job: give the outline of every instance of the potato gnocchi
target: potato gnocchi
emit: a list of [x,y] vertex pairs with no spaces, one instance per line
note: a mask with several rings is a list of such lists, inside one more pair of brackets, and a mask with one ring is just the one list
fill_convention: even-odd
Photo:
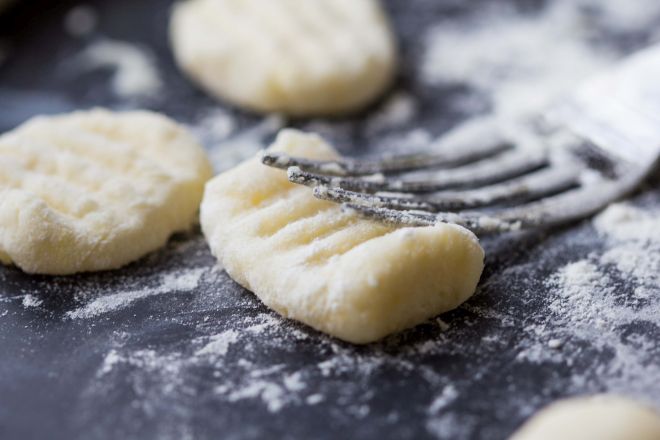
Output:
[[634,401],[614,395],[603,394],[586,397],[580,397],[561,400],[546,407],[524,424],[522,428],[513,435],[510,440],[628,440],[660,440],[660,415],[652,409]]
[[279,112],[296,115],[335,114],[349,112],[363,107],[378,97],[393,79],[396,63],[396,46],[384,12],[378,0],[188,0],[176,6],[172,15],[170,30],[172,46],[178,63],[187,74],[212,94],[244,107],[262,112]]
[[[335,204],[314,198],[309,188],[291,184],[283,171],[265,167],[257,156],[207,183],[201,210],[202,228],[213,252],[233,279],[256,294],[264,303],[282,315],[302,322],[338,338],[355,343],[369,343],[458,306],[473,294],[483,268],[483,251],[474,235],[461,227],[446,224],[417,228],[398,228],[364,219],[344,211]],[[272,149],[295,155],[321,159],[337,158],[335,151],[317,136],[285,129],[278,137]]]
[[154,113],[138,111],[115,114],[101,109],[58,116],[34,118],[13,131],[0,137],[0,261],[6,264],[13,263],[27,272],[46,274],[67,274],[118,268],[164,245],[173,232],[188,229],[195,221],[205,182],[213,173],[203,150],[185,130],[170,120]]

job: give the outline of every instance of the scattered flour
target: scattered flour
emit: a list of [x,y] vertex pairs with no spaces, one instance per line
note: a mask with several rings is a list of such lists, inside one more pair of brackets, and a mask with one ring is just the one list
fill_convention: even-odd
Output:
[[41,306],[43,302],[44,301],[35,296],[30,294],[25,294],[27,295],[23,296],[22,303],[23,307],[28,308],[32,308]]
[[660,288],[660,209],[644,209],[633,206],[628,203],[618,203],[612,205],[594,219],[594,224],[599,233],[607,238],[610,245],[600,258],[600,264],[614,266],[623,277],[635,283],[634,295],[640,299],[650,299],[657,296]]
[[417,114],[417,101],[413,96],[408,93],[400,91],[392,95],[384,104],[382,109],[371,116],[366,122],[366,126],[365,130],[367,134],[373,135],[383,131],[399,128],[410,123]]
[[238,390],[232,392],[227,395],[227,400],[230,402],[236,402],[247,399],[252,399],[256,397],[260,398],[266,406],[269,412],[274,413],[279,412],[284,405],[285,392],[282,386],[265,380],[258,380],[252,382]]
[[[656,0],[636,0],[632,2],[629,0],[576,0],[575,2],[580,8],[584,9],[591,8],[594,12],[595,18],[609,29],[614,31],[635,33],[642,29],[653,29],[660,21],[660,6]],[[562,0],[566,2],[571,0]]]
[[94,42],[84,50],[81,56],[84,68],[88,70],[95,70],[101,68],[110,68],[114,70],[112,85],[114,92],[119,96],[125,98],[150,97],[155,96],[161,88],[162,82],[156,64],[154,56],[145,48],[126,42],[106,39]]
[[[660,221],[659,212],[626,204],[615,204],[593,220],[593,224],[604,239],[602,252],[595,252],[582,259],[565,265],[545,280],[543,290],[550,292],[545,305],[529,317],[500,316],[489,308],[470,308],[483,319],[496,319],[503,328],[520,325],[521,321],[535,323],[524,327],[524,335],[514,346],[517,362],[539,366],[551,364],[572,370],[571,380],[575,389],[599,391],[603,389],[640,396],[660,395],[660,367],[657,362],[657,318],[660,314]],[[491,113],[501,122],[515,122],[541,111],[584,79],[614,64],[624,53],[614,45],[592,43],[599,39],[599,29],[609,33],[633,33],[644,27],[657,29],[660,22],[660,2],[649,0],[556,0],[537,13],[523,13],[498,5],[467,18],[446,20],[432,27],[426,36],[426,52],[419,71],[421,81],[430,86],[462,85],[468,89],[448,104],[452,108],[473,113]],[[442,394],[429,405],[427,428],[430,434],[439,438],[462,437],[470,421],[460,419],[454,414],[434,413],[435,407],[444,405]],[[528,270],[524,263],[492,277],[488,282],[505,291],[512,277],[523,277]],[[414,349],[428,356],[443,351],[442,342],[424,341]],[[488,346],[510,346],[511,342],[502,340],[508,332],[483,335],[482,342]],[[641,322],[653,323],[653,331],[626,335]],[[467,140],[477,138],[477,128],[466,127]],[[521,412],[532,411],[533,405],[529,401],[520,407]],[[622,291],[621,284],[634,286],[631,292]],[[588,363],[599,358],[609,358],[606,362]],[[527,263],[541,266],[540,260]],[[573,370],[575,364],[581,364],[580,370]],[[660,39],[660,31],[651,38]],[[459,395],[463,387],[456,385]]]
[[210,356],[215,358],[226,355],[230,346],[238,341],[239,334],[234,330],[231,329],[216,335],[211,336],[209,342],[202,348],[195,352],[195,356]]
[[[533,267],[537,276],[544,262],[525,258],[486,279],[487,296],[478,294],[456,314],[426,323],[425,336],[403,344],[387,342],[357,350],[269,313],[255,313],[256,303],[237,294],[223,303],[223,284],[210,281],[210,267],[190,267],[162,275],[149,288],[117,290],[86,293],[84,303],[66,314],[67,319],[91,319],[129,306],[142,298],[180,291],[203,291],[196,300],[212,302],[202,319],[196,314],[182,324],[194,334],[183,343],[165,338],[147,349],[127,338],[105,352],[87,394],[90,403],[112,399],[117,385],[127,384],[135,397],[126,415],[133,420],[151,416],[161,404],[170,416],[161,421],[175,432],[189,433],[195,422],[194,410],[199,401],[239,404],[276,414],[301,410],[324,402],[341,411],[344,423],[356,423],[385,405],[374,383],[397,393],[396,385],[412,381],[428,393],[416,392],[417,399],[409,404],[421,409],[429,435],[439,438],[474,438],[475,417],[454,406],[474,403],[474,398],[491,380],[511,381],[509,373],[521,366],[546,370],[545,377],[569,378],[570,385],[555,391],[550,383],[533,384],[540,394],[520,402],[504,399],[510,413],[498,416],[503,420],[529,413],[547,400],[550,394],[608,390],[643,396],[660,396],[657,332],[631,330],[633,322],[657,323],[660,258],[658,212],[626,203],[614,205],[592,221],[602,240],[602,248],[535,279],[526,278]],[[479,18],[458,19],[435,26],[426,37],[427,49],[421,73],[428,85],[460,83],[488,98],[495,113],[516,117],[537,110],[582,78],[617,60],[619,53],[606,46],[592,48],[589,16],[622,33],[655,21],[660,12],[660,3],[653,0],[557,0],[537,15],[492,9]],[[265,118],[254,128],[245,130],[226,110],[215,109],[203,114],[192,126],[207,146],[217,170],[226,169],[258,151],[286,121],[277,115]],[[414,124],[419,109],[413,98],[405,93],[394,96],[369,122],[372,131],[385,134],[385,142],[428,145],[433,135]],[[105,47],[92,65],[116,67],[115,89],[128,89],[131,97],[145,87],[127,87],[120,72],[133,69],[110,60],[123,50]],[[143,85],[161,83],[148,56],[139,49],[131,65],[143,64],[135,78],[149,71]],[[332,132],[353,130],[349,123],[317,121],[308,124]],[[493,365],[490,360],[503,351],[514,353],[508,365]],[[200,387],[200,374],[212,375],[213,387]],[[518,314],[525,300],[534,303],[529,315]],[[529,291],[510,293],[512,278]],[[407,415],[399,407],[391,418],[393,424]],[[633,291],[624,290],[620,279],[632,280]],[[450,365],[455,358],[464,369],[458,375]],[[225,314],[213,316],[226,303],[232,308]],[[22,296],[23,305],[37,302]]]
[[[593,346],[613,353],[612,359],[603,368],[602,375],[611,378],[609,386],[612,390],[643,395],[648,389],[647,380],[660,377],[660,365],[650,360],[654,357],[653,351],[639,352],[634,345],[623,339],[622,335],[627,327],[644,321],[654,323],[660,315],[660,302],[658,301],[657,266],[652,271],[635,275],[624,272],[619,274],[635,283],[648,283],[651,279],[656,281],[652,288],[654,297],[651,301],[638,301],[635,295],[629,295],[617,287],[617,283],[605,271],[604,264],[616,246],[601,256],[595,254],[587,259],[568,264],[551,277],[546,285],[558,294],[550,301],[549,308],[553,313],[549,319],[555,320],[564,330],[567,343],[575,348],[576,341],[587,341]],[[644,334],[640,333],[636,337],[643,340],[647,343],[653,345],[653,333]],[[580,381],[580,375],[575,375],[573,381]],[[540,359],[547,360],[553,357],[549,355]],[[565,362],[566,358],[562,356],[561,361]],[[654,253],[660,252],[657,248]]]
[[182,292],[194,290],[198,285],[201,279],[208,269],[206,268],[194,268],[176,271],[164,274],[159,277],[155,286],[151,287],[146,287],[136,290],[128,290],[106,295],[102,295],[81,307],[70,311],[66,313],[67,317],[73,319],[87,319],[126,308],[134,302],[147,297],[175,292]]
[[432,134],[426,128],[418,127],[403,132],[395,131],[381,138],[378,143],[378,153],[384,153],[382,152],[393,154],[402,153],[407,154],[417,152],[429,151],[432,147],[435,140]]
[[98,379],[129,369],[128,377],[140,381],[142,372],[148,371],[167,388],[160,389],[165,399],[169,395],[182,392],[180,385],[188,373],[197,368],[206,366],[214,369],[220,382],[213,388],[213,395],[231,403],[258,399],[270,413],[277,413],[290,404],[314,406],[325,399],[321,394],[308,392],[303,371],[295,371],[283,374],[284,365],[275,365],[259,366],[250,360],[242,358],[237,361],[228,362],[223,359],[229,352],[231,346],[240,345],[242,352],[251,358],[254,354],[250,348],[253,342],[262,339],[277,345],[282,344],[284,339],[296,340],[296,329],[285,328],[287,323],[270,314],[260,314],[252,318],[244,319],[233,328],[212,336],[195,338],[191,343],[191,354],[178,351],[166,353],[159,353],[154,350],[134,350],[113,348],[106,353],[97,374]]
[[634,293],[638,298],[645,299],[649,299],[658,294],[660,283],[660,246],[653,247],[641,248],[634,244],[621,244],[610,249],[600,257],[600,263],[614,265],[623,277],[635,283],[635,288]]
[[259,151],[266,148],[271,136],[284,127],[286,121],[284,116],[273,114],[264,118],[253,127],[238,132],[233,136],[226,138],[233,130],[233,122],[215,122],[220,126],[232,124],[232,130],[225,130],[225,136],[214,135],[213,129],[203,128],[210,126],[204,118],[200,124],[195,124],[194,130],[204,139],[209,147],[209,157],[215,170],[219,172],[226,170],[253,156]]
[[233,133],[236,128],[236,122],[232,115],[226,110],[219,107],[215,107],[204,112],[190,128],[203,143],[211,145],[225,140]]
[[[660,315],[660,303],[658,295],[660,284],[660,241],[656,232],[660,222],[656,213],[625,203],[619,203],[610,207],[594,219],[593,223],[604,239],[603,250],[593,252],[583,259],[566,264],[550,276],[544,283],[547,290],[552,293],[546,301],[550,315],[534,314],[534,325],[526,329],[531,338],[521,346],[517,359],[537,364],[549,362],[572,365],[580,355],[579,345],[583,340],[600,351],[612,353],[609,362],[601,366],[600,375],[609,378],[609,388],[613,391],[643,395],[648,392],[648,381],[660,377],[660,365],[652,360],[655,355],[653,350],[639,351],[636,345],[658,348],[652,332],[634,335],[634,344],[622,337],[628,327],[644,322],[655,323]],[[580,373],[571,378],[577,386],[584,385]],[[623,290],[617,279],[625,279],[625,285],[632,286],[632,291]],[[569,352],[561,353],[568,346]],[[552,333],[546,330],[553,327]]]
[[557,296],[550,305],[549,309],[555,312],[557,319],[573,321],[570,324],[594,327],[603,327],[606,321],[616,319],[616,310],[611,308],[610,302],[614,289],[610,278],[600,270],[597,265],[587,260],[581,260],[564,266],[548,280],[547,285],[552,288],[557,289]]
[[597,230],[608,238],[623,242],[628,241],[654,243],[660,246],[660,210],[656,210],[642,209],[631,205],[627,203],[618,203],[612,205],[595,218],[594,224]]
[[548,347],[552,349],[557,349],[561,348],[562,344],[563,344],[562,340],[558,339],[552,339],[548,341]]
[[105,355],[104,359],[100,368],[97,372],[97,377],[101,377],[106,374],[112,371],[115,365],[116,365],[126,360],[114,349],[112,349]]
[[548,4],[548,8],[538,15],[525,15],[517,13],[505,7],[493,8],[477,16],[471,23],[459,22],[441,22],[432,29],[426,39],[427,51],[422,68],[422,80],[428,84],[458,83],[467,84],[490,100],[493,111],[501,117],[519,118],[541,110],[560,95],[572,89],[581,80],[611,64],[618,57],[606,49],[596,50],[588,41],[590,29],[578,4],[571,0],[560,0]]
[[315,405],[321,403],[324,399],[322,395],[320,394],[313,394],[315,395],[311,395],[306,398],[306,403],[309,405]]
[[447,385],[437,397],[433,400],[428,408],[428,412],[432,414],[436,414],[449,405],[453,401],[458,397],[458,392],[453,385]]
[[[243,405],[250,411],[261,409],[270,414],[295,413],[324,402],[340,409],[345,423],[358,423],[377,410],[379,392],[371,386],[385,374],[404,383],[413,375],[417,384],[428,390],[428,399],[410,403],[425,410],[425,428],[431,436],[442,438],[462,438],[479,423],[469,414],[454,409],[469,396],[483,391],[484,376],[504,374],[501,380],[511,380],[505,372],[493,371],[488,358],[503,350],[519,354],[510,362],[514,365],[530,365],[536,368],[570,369],[568,392],[605,389],[644,396],[659,390],[652,380],[660,374],[659,367],[651,361],[658,348],[651,335],[637,333],[623,337],[622,329],[641,320],[656,321],[658,314],[658,300],[646,303],[632,300],[616,284],[617,273],[610,273],[604,261],[608,252],[622,244],[631,245],[630,240],[619,241],[611,224],[602,232],[605,242],[604,250],[565,265],[538,282],[545,285],[546,295],[542,298],[530,290],[528,297],[539,302],[529,316],[492,301],[508,301],[512,294],[506,289],[513,277],[523,277],[531,265],[539,267],[539,261],[525,261],[492,276],[487,282],[500,286],[492,286],[485,305],[465,305],[467,315],[457,319],[447,315],[426,324],[434,336],[412,344],[376,344],[358,350],[269,313],[253,313],[253,299],[244,303],[245,310],[238,310],[234,299],[228,302],[233,306],[222,318],[194,319],[185,322],[205,336],[195,336],[183,345],[174,342],[148,349],[123,342],[105,352],[97,373],[98,380],[89,390],[91,398],[104,397],[114,383],[128,384],[148,410],[158,402],[176,409],[178,416],[171,421],[172,430],[194,425],[194,412],[188,411],[201,399],[218,403]],[[528,414],[548,399],[541,395],[519,403],[516,411]],[[462,358],[463,375],[451,374],[451,365],[434,364],[431,359],[449,359]],[[212,386],[196,389],[201,371],[212,375]],[[477,327],[473,339],[455,341],[470,334],[471,327],[488,323],[489,334]],[[217,282],[203,278],[200,290],[208,283],[219,289]],[[398,411],[391,414],[393,422],[406,415]],[[637,246],[646,246],[646,240],[634,240]],[[542,393],[550,384],[538,384]],[[603,223],[604,214],[593,222]],[[606,356],[607,361],[597,360],[599,356]],[[301,361],[288,362],[294,356]],[[331,394],[341,389],[339,397]],[[394,386],[381,381],[382,386]]]

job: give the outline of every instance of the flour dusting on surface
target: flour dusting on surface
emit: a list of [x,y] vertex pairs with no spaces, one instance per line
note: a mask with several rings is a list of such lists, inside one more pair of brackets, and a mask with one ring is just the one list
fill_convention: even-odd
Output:
[[198,117],[194,124],[189,127],[194,134],[206,145],[213,145],[218,142],[226,140],[236,129],[236,121],[229,111],[219,107],[215,107],[205,111],[202,115]]
[[[527,416],[552,397],[608,390],[641,397],[660,394],[658,365],[653,360],[659,353],[652,340],[657,328],[647,333],[631,330],[636,322],[657,322],[658,245],[654,233],[658,223],[646,208],[626,204],[614,206],[583,226],[581,234],[595,231],[603,237],[602,249],[556,266],[557,256],[536,251],[518,263],[513,263],[486,278],[476,298],[464,305],[461,311],[423,325],[431,336],[396,344],[408,336],[408,332],[358,350],[268,312],[223,314],[222,331],[204,332],[213,319],[187,323],[196,331],[188,346],[168,346],[146,350],[123,343],[106,353],[98,374],[103,380],[89,389],[91,395],[103,395],[104,385],[120,379],[137,388],[147,375],[160,387],[148,398],[185,406],[199,399],[245,405],[264,414],[294,413],[322,404],[339,405],[345,423],[356,423],[368,417],[379,404],[378,391],[367,385],[379,380],[391,393],[413,376],[428,391],[425,398],[414,403],[424,410],[427,434],[440,438],[468,436],[479,421],[467,414],[453,411],[477,393],[487,393],[482,384],[494,380],[521,381],[511,368],[561,372],[568,378],[557,389],[555,383],[522,383],[539,391],[533,397],[511,403],[508,410]],[[612,64],[620,55],[610,48],[592,48],[586,30],[580,28],[582,10],[577,4],[563,1],[534,16],[511,11],[489,12],[483,20],[471,18],[432,27],[427,38],[427,54],[422,67],[424,80],[431,86],[460,81],[490,101],[494,115],[513,119],[538,110],[586,76]],[[487,118],[471,120],[449,138],[438,141],[427,129],[413,125],[419,108],[415,97],[404,92],[393,95],[369,121],[369,130],[379,134],[385,148],[403,146],[422,149],[437,142],[464,143],[482,137],[492,121]],[[264,140],[284,125],[279,117],[267,117],[250,130],[238,129],[232,117],[220,110],[192,124],[209,147],[216,170],[226,169],[264,147]],[[335,121],[310,121],[303,126],[331,136],[343,136],[350,132],[350,125]],[[434,367],[430,359],[459,357],[465,369],[458,376]],[[210,389],[189,389],[199,371],[211,375],[215,385]],[[509,365],[491,365],[490,358],[504,350],[512,353]],[[400,407],[382,422],[395,424],[407,416]],[[498,247],[516,246],[496,241],[485,243],[487,252],[496,256]],[[524,302],[532,314],[519,316],[517,302]],[[178,427],[193,423],[183,408]],[[620,290],[621,279],[632,280],[631,291]],[[288,362],[291,356],[305,358],[305,362]],[[540,275],[547,264],[554,270]],[[450,101],[448,105],[465,106],[462,102]],[[604,20],[615,3],[610,1]],[[511,292],[512,279],[519,288]],[[512,54],[502,61],[501,52]],[[580,251],[563,250],[572,256]],[[335,393],[340,382],[342,396]],[[252,308],[252,298],[243,307]],[[269,353],[266,363],[261,353]]]
[[198,285],[202,276],[206,273],[207,268],[193,268],[167,273],[160,276],[155,286],[151,287],[146,287],[135,290],[127,290],[101,296],[79,308],[67,312],[66,316],[72,319],[86,319],[95,317],[103,314],[120,310],[127,307],[132,303],[141,299],[152,296],[184,291],[193,291]]
[[654,242],[660,246],[660,210],[656,209],[645,209],[633,206],[627,203],[616,203],[609,207],[596,217],[594,223],[597,230],[602,234],[611,239],[622,242],[628,241],[639,242]]
[[261,150],[267,147],[271,137],[275,135],[280,129],[284,127],[286,121],[283,116],[274,114],[263,118],[258,124],[247,129],[236,132],[233,136],[214,136],[207,131],[207,141],[209,158],[215,170],[219,172],[226,170],[251,157]]
[[42,305],[43,302],[44,301],[35,296],[30,294],[26,294],[23,298],[22,300],[22,304],[24,308],[29,308],[38,307]]
[[447,83],[466,83],[490,100],[490,104],[499,116],[516,118],[540,111],[564,93],[569,92],[582,80],[611,64],[616,58],[615,54],[605,49],[595,50],[588,42],[588,28],[583,25],[584,19],[576,2],[563,0],[549,3],[548,9],[537,15],[524,15],[516,13],[507,8],[495,8],[491,11],[480,15],[467,28],[464,22],[442,22],[432,29],[427,38],[427,53],[422,70],[423,80],[432,86]]
[[372,135],[385,130],[390,130],[402,127],[409,124],[413,120],[416,115],[417,109],[417,101],[411,94],[400,91],[392,95],[383,105],[381,109],[368,118],[366,122],[365,132]]
[[153,56],[146,48],[122,41],[105,39],[94,42],[84,50],[81,56],[84,68],[88,70],[94,70],[102,68],[109,68],[113,70],[112,86],[115,93],[119,96],[125,98],[151,97],[158,93],[162,86],[162,82]]
[[215,358],[226,355],[231,345],[238,341],[239,334],[234,330],[231,329],[219,334],[211,336],[206,344],[201,348],[195,352],[195,356],[209,356]]
[[[546,233],[525,233],[482,239],[487,252],[487,268],[477,294],[459,309],[376,344],[358,347],[329,338],[303,325],[279,317],[221,271],[200,234],[174,239],[165,249],[117,272],[42,280],[3,268],[0,275],[5,291],[0,298],[0,330],[26,334],[31,344],[12,349],[23,357],[37,349],[47,331],[57,332],[62,376],[85,373],[84,389],[70,411],[77,423],[127,439],[147,425],[152,438],[195,439],[200,419],[221,433],[238,433],[234,438],[290,435],[289,419],[328,417],[328,425],[350,427],[357,438],[378,432],[405,438],[503,438],[537,409],[557,398],[599,392],[616,392],[660,406],[660,324],[660,286],[659,198],[656,186],[627,202],[616,204],[593,219]],[[514,119],[538,110],[584,77],[613,63],[628,51],[596,38],[602,29],[624,34],[659,21],[660,3],[653,0],[557,0],[536,12],[481,7],[413,31],[408,47],[425,43],[423,57],[411,70],[430,92],[448,87],[453,93],[440,105],[450,114],[470,114],[457,143],[489,136],[483,113]],[[437,114],[427,115],[429,101],[409,91],[394,92],[373,114],[360,120],[317,120],[292,123],[319,132],[352,153],[371,141],[386,149],[423,149],[438,143]],[[279,116],[255,117],[214,106],[187,121],[206,146],[217,171],[229,168],[264,147],[286,121]],[[85,369],[63,358],[71,353],[84,353]],[[46,318],[34,326],[35,317],[46,313]]]

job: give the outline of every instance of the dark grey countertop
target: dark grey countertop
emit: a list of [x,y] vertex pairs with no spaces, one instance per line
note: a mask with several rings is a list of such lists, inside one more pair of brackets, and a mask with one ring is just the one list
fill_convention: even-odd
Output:
[[[459,309],[377,344],[358,348],[329,338],[302,325],[279,318],[217,267],[199,231],[175,236],[166,248],[118,271],[69,277],[29,276],[14,268],[0,267],[0,439],[115,439],[397,438],[503,439],[540,406],[564,396],[607,391],[622,393],[660,405],[660,242],[649,233],[660,217],[660,176],[654,177],[623,209],[633,214],[627,225],[614,222],[615,213],[550,231],[511,235],[483,241],[488,257],[478,293]],[[32,115],[101,105],[113,108],[147,107],[192,125],[216,106],[232,119],[237,134],[261,123],[260,117],[222,106],[193,87],[175,68],[168,46],[166,28],[169,0],[91,0],[85,3],[101,13],[98,26],[91,36],[77,39],[63,32],[63,16],[77,1],[24,1],[0,18],[0,43],[10,54],[0,66],[0,131],[8,130]],[[350,155],[372,150],[388,136],[421,127],[433,136],[475,113],[488,112],[488,101],[466,84],[428,86],[418,79],[420,61],[424,56],[426,31],[439,21],[451,26],[503,7],[503,2],[441,0],[388,1],[404,56],[397,91],[416,98],[416,117],[385,133],[375,133],[368,123],[384,104],[351,119],[326,122],[292,121],[292,126],[322,128]],[[76,57],[85,47],[102,38],[136,42],[151,50],[163,81],[162,94],[145,98],[120,98],[112,92],[110,70],[76,71]],[[622,53],[641,46],[651,37],[648,29],[610,29],[585,5],[584,18],[593,20],[592,44]],[[530,18],[553,2],[515,0],[511,14]]]

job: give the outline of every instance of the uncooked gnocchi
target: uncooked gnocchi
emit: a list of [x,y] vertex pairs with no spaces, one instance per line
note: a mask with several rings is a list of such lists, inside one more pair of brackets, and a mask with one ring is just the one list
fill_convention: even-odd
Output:
[[149,112],[112,113],[103,109],[58,116],[34,118],[13,131],[0,137],[0,261],[6,264],[12,263],[30,273],[61,274],[112,269],[126,264],[162,246],[173,232],[188,229],[195,221],[205,182],[211,177],[211,168],[203,150],[184,129],[165,117]]
[[596,395],[596,396],[573,398],[559,401],[548,406],[523,425],[521,429],[512,436],[510,440],[660,440],[660,415],[652,409],[629,399],[612,395]]
[[175,7],[171,20],[171,41],[177,62],[188,75],[211,93],[238,105],[262,112],[281,112],[295,115],[336,114],[353,111],[368,104],[378,97],[393,79],[396,62],[396,46],[384,12],[378,0],[188,0]]
[[[345,212],[336,204],[316,199],[310,189],[289,183],[285,172],[265,167],[257,156],[207,183],[201,210],[201,224],[212,251],[233,279],[256,294],[265,304],[286,317],[301,321],[317,329],[344,340],[356,343],[369,343],[392,333],[418,324],[429,318],[456,307],[473,294],[483,268],[483,251],[474,234],[456,225],[440,224],[430,227],[398,228],[364,219],[352,213]],[[285,129],[278,137],[271,150],[318,159],[337,158],[335,151],[317,136]]]

